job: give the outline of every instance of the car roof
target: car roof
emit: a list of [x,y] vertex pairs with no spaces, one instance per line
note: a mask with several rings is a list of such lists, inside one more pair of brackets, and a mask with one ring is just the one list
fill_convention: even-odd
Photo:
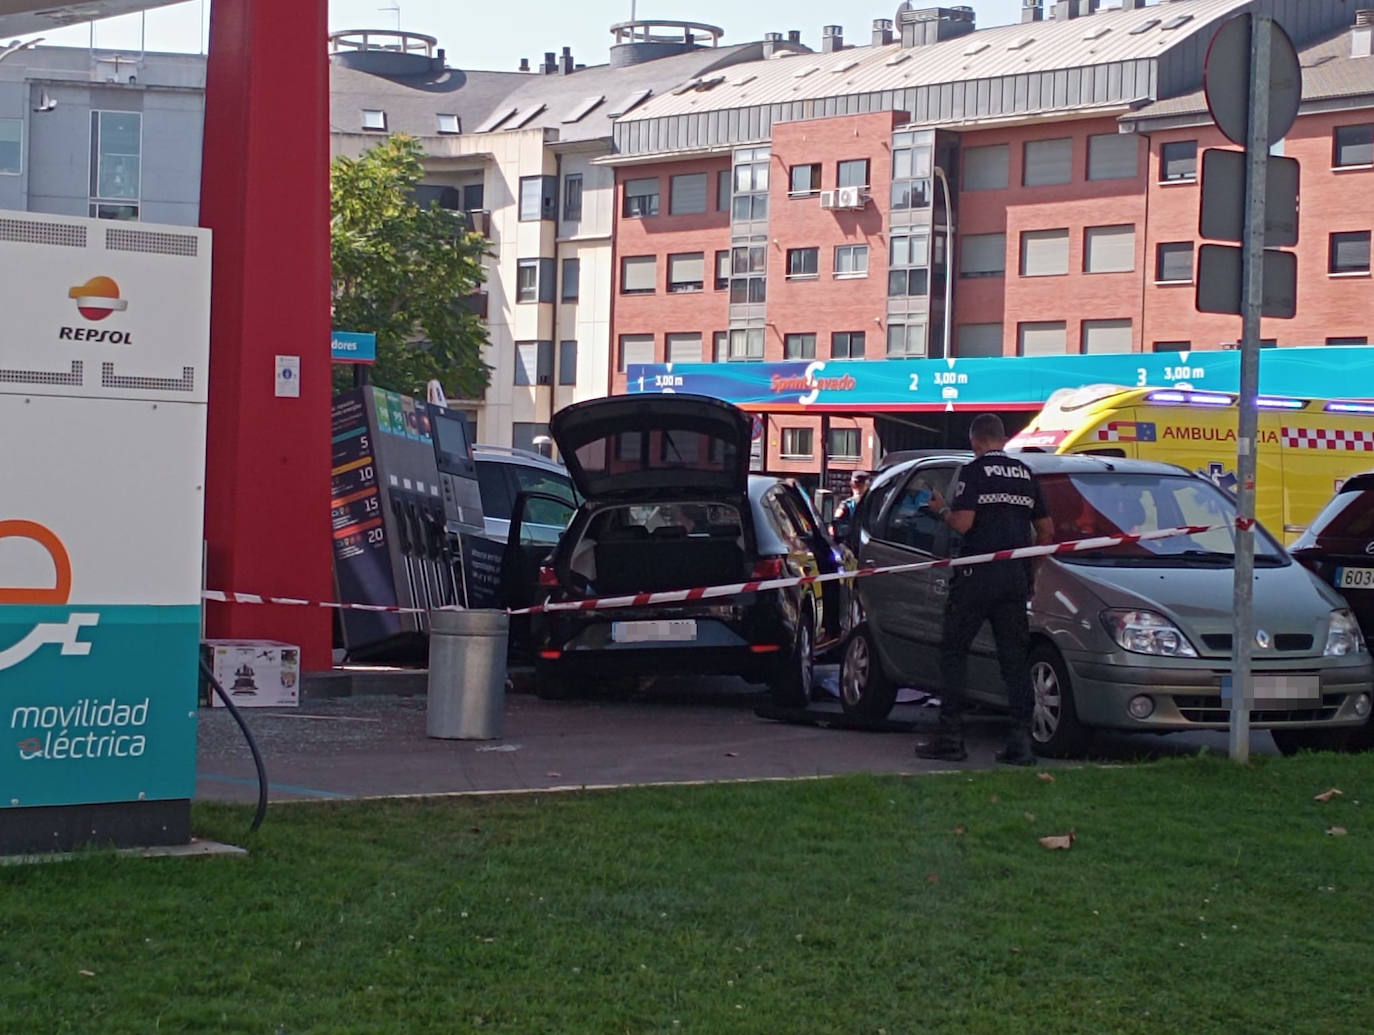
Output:
[[1355,475],[1344,481],[1340,489],[1340,493],[1374,490],[1374,470]]
[[[1094,473],[1106,471],[1121,473],[1176,476],[1180,474],[1192,474],[1180,466],[1163,462],[1093,454],[1065,454],[1034,452],[1017,452],[1010,455],[1023,462],[1037,475],[1065,473]],[[909,467],[921,462],[948,460],[965,464],[974,457],[971,451],[950,450],[940,453],[921,451],[924,455],[914,456],[891,466],[883,465],[883,473],[898,466]]]
[[473,459],[480,462],[497,462],[542,469],[551,473],[567,476],[567,471],[564,465],[532,452],[511,447],[478,444],[473,447]]

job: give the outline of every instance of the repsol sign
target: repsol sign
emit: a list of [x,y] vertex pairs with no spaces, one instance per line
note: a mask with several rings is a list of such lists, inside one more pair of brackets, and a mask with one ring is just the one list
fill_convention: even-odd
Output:
[[58,336],[62,340],[129,345],[133,344],[131,334],[126,331],[102,330],[98,329],[62,326]]

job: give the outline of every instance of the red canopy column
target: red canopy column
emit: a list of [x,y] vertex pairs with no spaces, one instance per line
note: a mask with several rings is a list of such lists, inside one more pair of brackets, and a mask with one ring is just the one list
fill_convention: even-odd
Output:
[[[209,588],[319,600],[332,599],[330,520],[330,275],[327,0],[217,0],[212,4],[201,197],[201,222],[214,231],[206,528]],[[269,638],[300,644],[305,669],[329,668],[331,661],[331,613],[315,607],[209,604],[206,633],[212,637]],[[277,394],[277,356],[299,356],[298,398]]]

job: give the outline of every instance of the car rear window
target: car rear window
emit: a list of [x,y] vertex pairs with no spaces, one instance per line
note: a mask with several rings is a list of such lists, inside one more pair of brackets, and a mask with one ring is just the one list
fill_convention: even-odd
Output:
[[1374,539],[1374,490],[1359,491],[1342,493],[1331,500],[1312,523],[1311,528],[1312,534],[1325,538],[1342,539]]
[[577,461],[589,476],[626,474],[641,472],[688,469],[720,473],[733,472],[738,466],[735,449],[716,435],[684,428],[646,430],[635,430],[612,433],[591,440],[576,450]]

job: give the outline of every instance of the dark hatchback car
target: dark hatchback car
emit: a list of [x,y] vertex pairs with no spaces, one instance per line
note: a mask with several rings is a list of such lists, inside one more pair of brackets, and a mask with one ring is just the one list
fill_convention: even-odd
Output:
[[[1345,481],[1338,492],[1291,547],[1290,554],[1344,597],[1368,642],[1374,637],[1374,472],[1366,472]],[[1374,726],[1367,724],[1352,737],[1350,747],[1374,748]]]
[[[574,404],[555,414],[549,427],[582,501],[553,552],[538,569],[539,599],[558,601],[686,590],[697,587],[827,573],[853,566],[852,554],[832,546],[804,493],[789,481],[749,474],[752,421],[741,410],[714,398],[678,394],[615,397]],[[547,696],[567,696],[615,678],[673,671],[737,675],[767,685],[775,703],[802,707],[811,698],[814,660],[843,642],[849,628],[849,585],[837,581],[698,601],[680,601],[617,609],[549,612],[533,616],[530,627],[538,690]],[[521,535],[513,523],[511,540],[518,544]]]

